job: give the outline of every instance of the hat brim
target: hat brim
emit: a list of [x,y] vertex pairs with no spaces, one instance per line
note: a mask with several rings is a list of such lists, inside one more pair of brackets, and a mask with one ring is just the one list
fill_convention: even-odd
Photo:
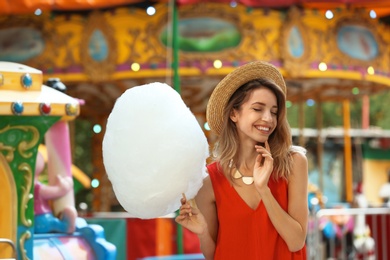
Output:
[[263,78],[266,78],[274,81],[281,91],[286,97],[286,84],[279,70],[271,64],[263,61],[256,61],[245,64],[239,67],[230,73],[218,83],[210,97],[207,107],[206,116],[210,129],[218,135],[222,132],[224,110],[230,98],[236,90],[244,84],[252,80]]

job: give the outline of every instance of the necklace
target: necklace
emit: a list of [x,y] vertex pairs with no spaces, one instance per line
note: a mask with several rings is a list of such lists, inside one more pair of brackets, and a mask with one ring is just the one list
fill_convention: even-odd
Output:
[[253,176],[246,176],[242,175],[240,171],[237,168],[233,176],[234,179],[242,179],[243,183],[247,185],[251,185],[254,181],[254,180]]

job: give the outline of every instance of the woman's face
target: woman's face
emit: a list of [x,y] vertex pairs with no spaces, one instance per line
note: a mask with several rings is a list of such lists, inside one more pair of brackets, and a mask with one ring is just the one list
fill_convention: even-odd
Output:
[[241,142],[262,143],[268,140],[269,137],[275,129],[277,125],[277,113],[278,115],[277,99],[274,93],[267,88],[263,87],[255,89],[251,92],[246,102],[244,102],[238,110],[233,109],[230,118],[236,125],[237,131]]

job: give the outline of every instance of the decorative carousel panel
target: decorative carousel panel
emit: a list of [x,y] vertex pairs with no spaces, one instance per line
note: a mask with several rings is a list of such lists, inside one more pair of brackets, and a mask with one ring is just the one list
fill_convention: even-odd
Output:
[[306,15],[303,10],[296,8],[291,8],[288,14],[287,19],[283,26],[281,38],[281,45],[280,49],[281,55],[284,61],[284,66],[290,75],[295,76],[299,76],[303,74],[306,68],[308,68],[310,63],[312,59],[311,50],[311,45],[309,42],[309,32],[311,28],[306,26],[303,22],[302,16]]
[[38,56],[42,53],[45,47],[44,39],[41,31],[35,28],[21,27],[14,27],[12,28],[4,28],[0,29],[0,60],[6,61],[17,62],[25,62],[25,61]]
[[44,30],[42,30],[43,26],[43,18],[39,18],[31,16],[11,16],[0,18],[0,61],[20,62],[25,63],[26,61],[30,61],[39,57],[44,52],[48,38],[48,36]]
[[[237,47],[241,41],[241,34],[239,29],[234,23],[215,17],[200,16],[196,18],[184,18],[179,21],[179,49],[184,52],[192,52],[203,53],[221,51],[231,48]],[[169,47],[170,38],[169,32],[171,29],[168,23],[162,31],[160,37],[165,46]]]
[[336,35],[337,39],[337,45],[340,51],[351,58],[363,61],[369,61],[378,57],[379,53],[379,45],[374,35],[369,28],[359,25],[342,25],[338,30]]
[[47,56],[54,51],[48,49],[48,45],[51,45],[50,42],[55,41],[55,31],[53,28],[53,24],[48,14],[39,16],[32,15],[8,16],[0,17],[0,60],[28,64],[33,67],[38,68],[42,68],[43,64],[47,66],[52,63]]
[[353,69],[365,69],[369,66],[372,66],[377,69],[382,67],[382,56],[385,44],[378,31],[380,26],[377,20],[370,18],[368,12],[358,10],[354,11],[347,11],[338,14],[337,19],[330,31],[329,29],[330,48],[333,54],[332,60],[342,66],[350,67]]
[[116,42],[113,29],[108,23],[104,14],[95,11],[88,19],[83,32],[80,49],[80,54],[81,62],[86,73],[92,81],[98,81],[110,79],[112,73],[116,70],[117,55],[116,48]]
[[282,21],[280,13],[269,10],[254,8],[247,8],[241,5],[234,7],[226,4],[202,3],[203,4],[181,6],[179,10],[179,31],[180,37],[181,59],[191,66],[198,67],[203,71],[214,72],[213,67],[214,60],[220,60],[223,67],[233,67],[238,66],[242,62],[260,59],[278,63],[280,59],[277,42],[278,42],[280,28]]

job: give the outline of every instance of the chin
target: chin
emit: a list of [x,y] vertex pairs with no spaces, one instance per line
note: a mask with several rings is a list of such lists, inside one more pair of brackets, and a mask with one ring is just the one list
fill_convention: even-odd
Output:
[[257,144],[258,143],[262,143],[263,145],[267,140],[268,142],[268,138],[260,138],[256,139]]

